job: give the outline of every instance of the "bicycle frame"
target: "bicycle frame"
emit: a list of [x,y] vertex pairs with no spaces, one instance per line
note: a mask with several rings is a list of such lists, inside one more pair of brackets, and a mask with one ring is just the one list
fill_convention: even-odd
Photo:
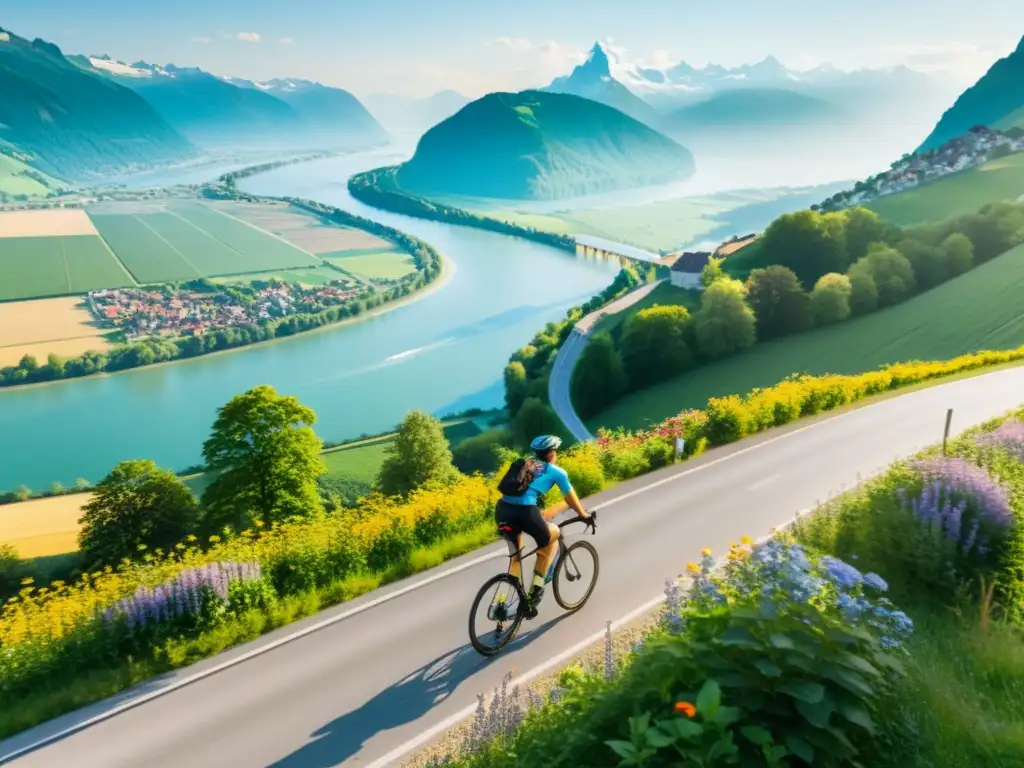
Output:
[[[518,580],[518,585],[521,592],[521,598],[525,598],[526,594],[522,569],[522,561],[542,549],[538,547],[526,554],[522,554],[523,547],[517,545],[517,541],[523,534],[522,530],[517,530],[508,525],[504,524],[510,531],[499,528],[509,548],[509,564],[506,572],[510,572],[512,563],[518,559],[520,566],[520,574]],[[559,536],[557,553],[548,568],[556,568],[566,552],[566,545],[563,537]],[[577,517],[558,524],[557,527],[561,530],[574,523],[587,523],[584,519]]]

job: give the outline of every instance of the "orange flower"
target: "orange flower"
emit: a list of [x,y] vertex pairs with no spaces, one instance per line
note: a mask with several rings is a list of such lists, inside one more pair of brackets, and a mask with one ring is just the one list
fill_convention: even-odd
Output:
[[693,704],[687,701],[680,701],[675,703],[674,708],[676,713],[684,715],[689,718],[695,717],[696,710]]

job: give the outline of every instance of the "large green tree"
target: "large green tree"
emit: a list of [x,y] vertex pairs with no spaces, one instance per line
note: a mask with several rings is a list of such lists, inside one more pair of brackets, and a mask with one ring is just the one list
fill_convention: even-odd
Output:
[[892,247],[876,244],[869,250],[868,254],[856,262],[850,269],[851,280],[856,274],[863,272],[870,274],[877,288],[879,307],[891,306],[910,297],[916,291],[916,281],[913,269],[908,259]]
[[554,434],[565,440],[570,439],[567,430],[553,409],[537,397],[528,397],[524,403],[513,423],[513,436],[517,445],[524,448],[537,436],[545,434]]
[[588,418],[598,413],[612,403],[625,390],[627,381],[622,362],[611,337],[606,331],[594,335],[588,342],[575,365],[570,378],[570,393],[574,406],[582,418]]
[[791,269],[798,277],[806,289],[812,287],[817,278],[826,273],[845,271],[849,263],[845,234],[846,218],[843,213],[822,213],[804,210],[781,216],[772,222],[761,239],[763,263],[783,265]]
[[626,321],[620,341],[620,353],[630,385],[635,388],[643,387],[679,374],[693,365],[693,353],[687,341],[687,335],[691,322],[690,314],[685,307],[673,305],[655,305],[637,313]]
[[970,270],[973,265],[974,255],[972,242],[962,233],[953,233],[946,238],[937,250],[945,271],[949,277],[956,277]]
[[703,292],[701,309],[694,316],[694,330],[700,352],[710,358],[719,358],[753,345],[756,339],[756,319],[745,298],[746,289],[739,281],[726,278],[717,281]]
[[118,563],[122,558],[137,558],[141,546],[150,550],[159,548],[167,551],[195,530],[198,519],[198,504],[192,492],[177,476],[148,460],[130,460],[119,463],[94,489],[90,501],[85,505],[80,523],[79,545],[88,568]]
[[506,407],[510,417],[514,417],[528,395],[528,384],[526,370],[523,363],[518,360],[512,360],[505,368],[503,373]]
[[757,321],[757,337],[764,340],[809,329],[812,323],[809,299],[795,273],[789,268],[779,265],[775,265],[762,269],[755,269],[750,274],[747,285],[747,301],[754,313]]
[[422,411],[412,410],[404,418],[394,439],[388,448],[375,485],[383,494],[405,496],[432,481],[445,481],[451,479],[456,472],[452,459],[452,453],[441,423],[438,419]]
[[[926,290],[939,284],[953,275],[949,271],[941,249],[929,243],[912,238],[907,238],[897,243],[896,249],[905,256],[912,266],[917,284],[920,289]],[[971,242],[964,237],[969,247]]]
[[878,214],[863,207],[854,207],[842,212],[845,219],[844,225],[847,255],[847,263],[852,263],[867,254],[871,246],[876,243],[885,243],[900,233],[898,228],[885,222]]
[[202,499],[208,525],[213,531],[227,525],[239,530],[257,521],[268,524],[297,515],[308,515],[323,510],[316,480],[326,469],[319,454],[323,445],[312,429],[317,417],[313,410],[300,404],[296,397],[279,395],[272,386],[262,385],[235,397],[219,410],[209,439],[204,443],[203,454],[206,464],[217,476],[204,492]]

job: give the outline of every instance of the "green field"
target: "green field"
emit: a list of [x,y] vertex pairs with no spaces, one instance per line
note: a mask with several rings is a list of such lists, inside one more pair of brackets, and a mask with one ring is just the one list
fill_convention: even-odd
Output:
[[338,252],[322,255],[328,262],[344,270],[364,279],[397,279],[416,271],[415,262],[409,254],[399,251],[383,251],[372,253],[353,251],[351,252]]
[[772,385],[794,373],[823,374],[850,374],[866,371],[888,363],[916,360],[942,360],[978,350],[1014,348],[1024,343],[1024,305],[1019,298],[1024,294],[1024,246],[1019,246],[1001,256],[904,303],[835,326],[755,345],[751,350],[712,364],[704,365],[687,374],[626,397],[588,423],[588,428],[624,426],[633,429],[651,425],[688,408],[703,408],[710,397],[748,393],[751,389]]
[[243,273],[213,279],[213,282],[221,284],[238,283],[246,283],[257,280],[268,281],[274,279],[286,282],[295,282],[308,286],[316,286],[325,285],[333,281],[342,280],[347,280],[352,283],[354,287],[357,283],[351,277],[329,267],[314,267],[312,268]]
[[978,212],[986,203],[1005,200],[1015,201],[1024,194],[1024,153],[1017,153],[909,190],[880,198],[865,205],[885,219],[901,226],[936,222],[954,216]]
[[100,238],[92,235],[62,237],[0,238],[0,300],[15,300],[81,293],[102,288],[131,286],[132,280]]
[[[5,154],[0,154],[0,195],[25,195],[29,197],[44,196],[54,191],[68,187],[67,185],[39,172],[18,160]],[[31,177],[23,175],[26,170],[38,175],[45,183]]]
[[273,236],[232,217],[213,210],[197,202],[178,202],[169,206],[168,211],[134,214],[108,213],[91,213],[90,217],[102,236],[140,284],[171,282],[208,277],[320,266],[319,259]]

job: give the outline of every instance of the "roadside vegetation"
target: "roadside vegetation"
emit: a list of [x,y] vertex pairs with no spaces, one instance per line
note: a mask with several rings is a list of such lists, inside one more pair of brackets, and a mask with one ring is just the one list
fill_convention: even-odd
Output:
[[[91,559],[87,572],[69,580],[35,584],[9,547],[0,551],[0,587],[7,598],[0,609],[0,738],[165,671],[184,666],[238,643],[494,541],[493,506],[498,496],[493,478],[481,472],[500,472],[513,457],[499,440],[469,438],[453,454],[436,419],[414,412],[407,417],[387,452],[372,491],[352,507],[322,493],[317,481],[324,471],[313,411],[267,387],[257,387],[224,405],[204,446],[204,461],[221,473],[206,487],[198,504],[178,478],[145,461],[124,462],[98,485],[79,544]],[[1024,358],[1023,348],[1014,351],[981,353],[946,362],[905,364],[857,376],[794,379],[748,396],[709,401],[706,410],[685,412],[648,432],[603,434],[599,441],[570,448],[560,460],[581,498],[674,462],[674,437],[684,437],[686,458],[774,426],[917,383]],[[485,465],[469,476],[458,471],[460,455]],[[516,445],[515,427],[504,439]],[[547,502],[560,504],[557,492],[551,492]],[[476,440],[473,451],[458,450]]]
[[609,338],[596,334],[579,358],[573,373],[572,399],[581,417],[594,427],[636,427],[657,422],[685,406],[697,407],[709,398],[765,386],[792,373],[851,373],[902,360],[947,358],[982,348],[1010,348],[1024,342],[1018,307],[1010,296],[1024,284],[1024,268],[1018,254],[1024,242],[1024,204],[994,203],[978,213],[922,227],[899,229],[860,207],[834,214],[805,211],[780,217],[750,249],[757,248],[757,262],[743,282],[730,276],[729,260],[712,259],[703,273],[704,290],[698,301],[678,288],[675,304],[630,308],[622,317],[605,319]]
[[1024,692],[1024,414],[1023,410],[970,431],[952,442],[945,457],[936,448],[893,466],[886,474],[830,502],[758,547],[748,538],[734,544],[720,565],[706,549],[700,562],[688,564],[685,581],[669,578],[661,618],[631,652],[617,655],[611,632],[606,639],[604,664],[595,670],[570,665],[546,697],[503,687],[486,708],[483,698],[467,739],[458,753],[432,762],[434,766],[675,766],[932,766],[936,768],[1011,767],[1020,765]]

